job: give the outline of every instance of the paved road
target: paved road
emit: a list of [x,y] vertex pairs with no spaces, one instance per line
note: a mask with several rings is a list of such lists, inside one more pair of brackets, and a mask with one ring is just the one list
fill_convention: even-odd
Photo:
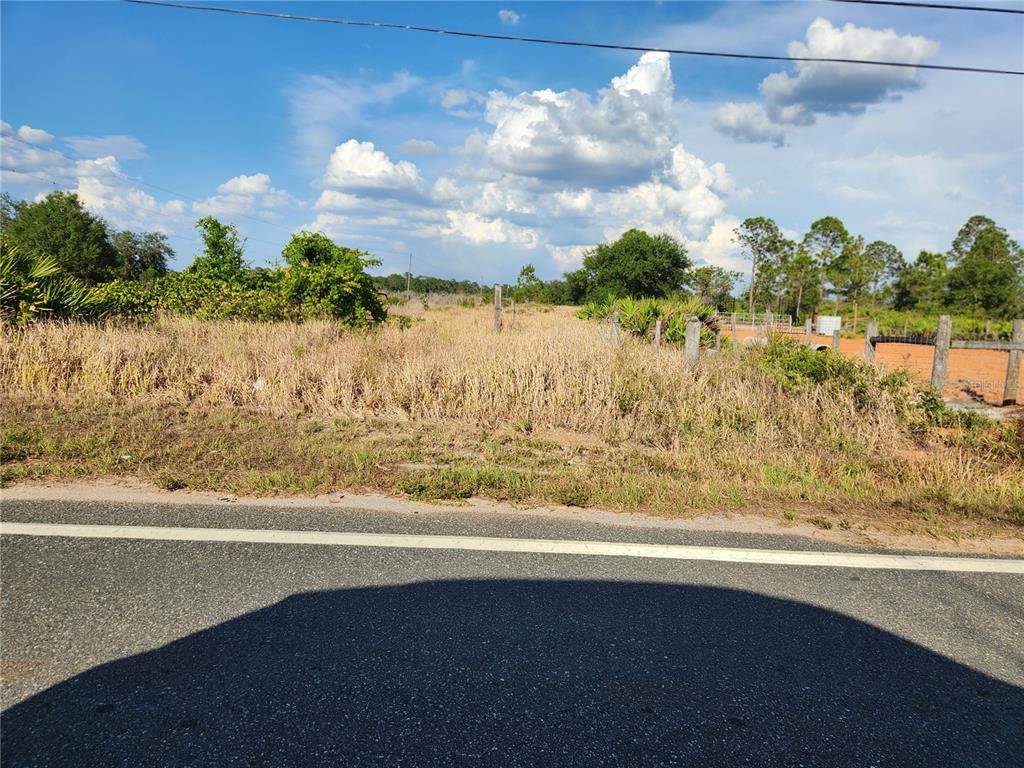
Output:
[[[1024,579],[1021,575],[456,550],[3,535],[0,555],[3,688],[0,757],[2,766],[407,765],[540,765],[1021,766],[1024,753]],[[8,522],[519,537],[796,550],[811,546],[801,539],[636,529],[516,516],[447,512],[430,515],[222,506],[135,506],[4,501],[2,519]]]

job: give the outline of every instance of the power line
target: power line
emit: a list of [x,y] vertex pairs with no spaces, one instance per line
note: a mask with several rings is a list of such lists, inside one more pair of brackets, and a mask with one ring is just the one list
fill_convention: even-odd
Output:
[[[78,187],[57,180],[49,176],[32,172],[19,170],[12,168],[2,168],[3,171],[29,177],[35,180],[50,184],[54,187],[77,193]],[[202,243],[199,239],[178,234],[164,233],[169,237],[174,237],[196,243]],[[270,246],[275,248],[279,247],[279,243],[272,243],[267,241],[246,237],[244,238],[248,241]],[[11,137],[3,137],[6,139]]]
[[833,63],[975,73],[1024,76],[1024,71],[1008,70],[962,66],[926,64],[859,59],[790,56],[736,53],[716,51],[673,49],[605,43],[506,35],[480,32],[461,31],[407,24],[310,16],[228,7],[198,5],[158,0],[123,0],[125,2],[143,5],[300,21],[422,32],[462,37],[576,47],[643,52],[663,52],[668,54],[752,60]]
[[[51,176],[30,171],[20,171],[15,168],[3,168],[2,170],[31,178],[70,191],[77,191],[78,187],[63,181],[59,181]],[[36,144],[16,136],[4,136],[4,140],[11,139],[27,145],[36,147],[69,160],[74,160],[52,147]],[[365,250],[373,256],[381,252],[405,256],[409,254],[408,250],[401,250],[368,246],[359,250]],[[279,248],[282,244],[246,237],[247,242],[256,243],[273,248]],[[191,238],[178,234],[166,233],[167,237],[202,244],[197,238]],[[259,219],[253,219],[273,226],[277,226],[291,234],[294,230],[285,225]],[[171,189],[166,189],[155,184],[149,185],[167,191],[172,195],[191,200],[196,200]],[[444,271],[444,268],[419,255],[418,260],[439,271]],[[121,176],[133,182],[142,183],[140,180],[122,173]]]
[[[190,203],[198,203],[203,206],[206,202],[150,181],[144,181],[121,171],[116,171],[110,168],[105,168],[106,172],[113,174],[133,183],[159,190],[170,195],[187,200]],[[78,162],[77,160],[51,146],[35,143],[18,136],[3,136],[4,140],[16,141],[21,144],[32,147],[43,152],[51,152],[72,163]],[[232,218],[243,218],[268,226],[273,226],[283,229],[288,229],[289,233],[292,231],[290,227],[243,213],[232,214]],[[271,244],[254,239],[253,243]]]
[[969,5],[956,5],[936,3],[914,2],[895,0],[828,0],[832,2],[901,7],[983,12],[1013,14],[1024,14],[1024,10],[1020,9],[989,7]]

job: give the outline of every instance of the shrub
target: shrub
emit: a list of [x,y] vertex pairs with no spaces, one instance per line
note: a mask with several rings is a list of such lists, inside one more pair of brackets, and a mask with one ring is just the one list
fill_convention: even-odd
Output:
[[873,366],[846,357],[830,350],[817,350],[809,348],[798,342],[780,335],[773,335],[766,346],[748,348],[747,355],[754,366],[768,374],[788,392],[802,390],[817,386],[850,394],[857,406],[863,409],[884,398],[895,404],[897,412],[903,415],[909,412],[912,389],[908,375],[903,370],[882,376]]
[[119,279],[108,283],[101,284],[93,289],[95,314],[101,317],[113,316],[134,320],[150,319],[158,305],[158,296],[153,285]]
[[169,275],[157,281],[155,288],[159,308],[173,314],[192,316],[202,319],[220,319],[281,320],[295,318],[298,314],[285,298],[279,287],[279,271],[246,270],[236,279],[223,279],[206,273],[189,271]]

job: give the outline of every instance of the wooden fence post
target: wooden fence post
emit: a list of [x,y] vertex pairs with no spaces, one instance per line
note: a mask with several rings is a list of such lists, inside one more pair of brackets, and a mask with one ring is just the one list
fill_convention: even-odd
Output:
[[719,330],[715,332],[715,349],[716,353],[721,351],[721,331]]
[[653,345],[654,349],[656,352],[660,351],[661,335],[661,330],[662,322],[659,317],[656,321],[654,330]]
[[511,312],[510,327],[514,326],[516,318],[516,303],[513,298],[511,301]]
[[869,320],[866,325],[865,342],[865,358],[867,363],[874,366],[876,363],[875,345],[872,341],[873,337],[878,335],[878,322],[874,320]]
[[832,350],[836,352],[840,352],[840,347],[841,335],[839,330],[835,330],[832,335]]
[[612,317],[612,342],[614,347],[618,347],[621,346],[619,311],[614,311]]
[[[1019,401],[1020,373],[1020,366],[1023,352],[1016,350],[1010,350],[1008,357],[1008,366],[1004,386],[1002,405],[1013,405]],[[1015,319],[1013,322],[1012,341],[1019,342],[1024,342],[1024,319]]]
[[496,285],[494,291],[494,326],[495,330],[500,332],[502,328],[502,289],[501,285]]
[[737,329],[737,313],[733,312],[731,316],[731,333],[733,345],[735,346],[738,344]]
[[813,343],[812,322],[811,318],[807,318],[805,321],[805,346],[811,347]]
[[699,357],[701,323],[699,319],[692,317],[687,321],[686,328],[684,355],[684,360],[687,367],[692,367],[696,365]]
[[934,345],[933,363],[931,375],[931,386],[941,394],[944,390],[947,374],[949,353],[951,337],[951,320],[949,315],[943,315],[939,317]]

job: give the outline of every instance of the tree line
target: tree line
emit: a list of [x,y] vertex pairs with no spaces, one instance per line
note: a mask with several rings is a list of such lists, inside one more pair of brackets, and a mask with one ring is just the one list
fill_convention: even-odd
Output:
[[167,266],[174,253],[160,232],[111,231],[104,220],[88,212],[74,193],[55,192],[36,202],[16,201],[4,194],[0,204],[0,316],[5,324],[18,325],[43,317],[72,318],[116,317],[142,319],[161,311],[204,318],[235,318],[259,320],[295,320],[324,317],[360,326],[383,321],[387,313],[384,299],[365,270],[380,263],[365,252],[340,246],[320,233],[302,232],[294,234],[282,250],[283,266],[253,269],[244,259],[244,240],[235,227],[207,215],[195,223],[204,247],[187,268],[175,273]]
[[1024,315],[1024,249],[990,219],[981,215],[972,217],[962,226],[947,253],[921,251],[912,263],[893,245],[881,240],[867,242],[863,236],[851,234],[841,220],[831,215],[815,221],[798,242],[785,237],[774,221],[765,217],[747,218],[735,231],[735,239],[750,264],[750,277],[745,297],[748,310],[769,308],[801,318],[828,306],[837,314],[845,307],[856,317],[864,306],[928,312],[949,311],[1003,319]]
[[[892,244],[852,234],[838,217],[827,216],[814,222],[802,237],[790,239],[770,217],[748,217],[734,232],[734,239],[750,266],[746,288],[736,291],[742,274],[711,265],[695,266],[683,245],[671,236],[630,229],[614,241],[596,245],[585,254],[581,267],[555,280],[541,280],[532,264],[524,265],[515,283],[503,286],[507,298],[555,304],[606,302],[620,297],[693,298],[724,311],[741,304],[751,311],[767,310],[801,319],[816,312],[852,312],[854,323],[861,311],[885,308],[930,313],[945,311],[999,319],[1024,316],[1024,249],[988,217],[970,217],[945,253],[921,251],[912,263]],[[74,193],[56,192],[32,203],[0,195],[0,289],[6,321],[35,314],[144,316],[160,309],[205,317],[294,318],[319,315],[338,317],[353,323],[374,322],[385,315],[386,296],[406,291],[407,275],[368,276],[366,270],[381,263],[365,252],[340,246],[320,234],[300,232],[284,247],[282,267],[252,268],[244,260],[244,241],[233,226],[205,216],[196,223],[205,247],[188,268],[175,274],[168,267],[175,254],[162,233],[112,230],[103,219],[88,212]],[[479,294],[486,302],[494,289],[475,282],[416,275],[410,281],[413,292]]]

